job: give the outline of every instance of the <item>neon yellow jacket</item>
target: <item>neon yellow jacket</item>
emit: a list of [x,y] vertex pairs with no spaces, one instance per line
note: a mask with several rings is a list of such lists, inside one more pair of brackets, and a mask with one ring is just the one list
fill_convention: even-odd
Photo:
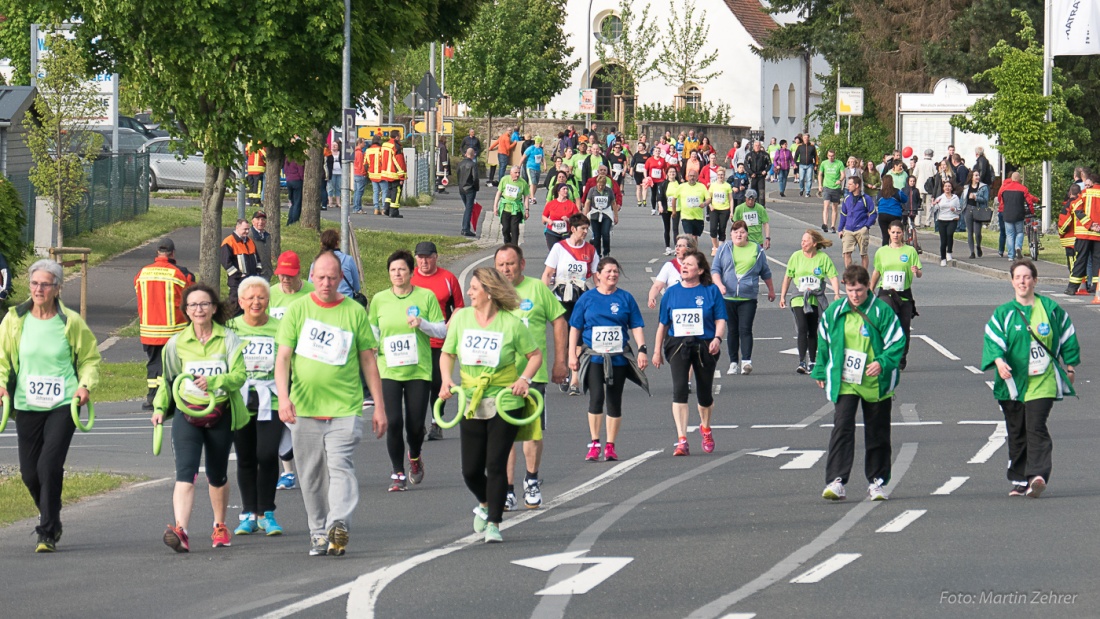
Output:
[[[85,387],[90,393],[98,384],[101,358],[95,336],[77,312],[70,310],[57,300],[57,311],[64,325],[64,332],[71,348],[74,370],[79,382],[79,387]],[[19,348],[25,316],[31,311],[33,301],[29,300],[10,309],[0,325],[0,385],[4,385],[8,392],[14,397],[14,390],[19,367]]]

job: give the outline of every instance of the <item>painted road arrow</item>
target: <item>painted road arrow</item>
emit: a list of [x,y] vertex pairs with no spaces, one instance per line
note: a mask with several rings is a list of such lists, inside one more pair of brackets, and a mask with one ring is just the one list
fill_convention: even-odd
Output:
[[629,557],[580,557],[588,551],[575,551],[541,556],[528,559],[512,561],[513,564],[548,572],[562,565],[573,564],[580,565],[593,563],[593,567],[584,570],[573,576],[535,593],[537,595],[577,595],[587,593],[634,560]]
[[750,452],[750,455],[755,455],[770,458],[774,458],[783,455],[789,455],[799,454],[793,460],[780,467],[782,469],[807,469],[812,468],[819,459],[825,454],[825,450],[789,450],[788,446],[757,452]]

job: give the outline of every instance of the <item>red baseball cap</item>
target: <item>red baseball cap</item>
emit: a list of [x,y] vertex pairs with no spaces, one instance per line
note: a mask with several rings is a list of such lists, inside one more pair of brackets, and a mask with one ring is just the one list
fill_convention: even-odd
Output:
[[285,251],[279,256],[274,274],[278,275],[295,276],[299,275],[301,269],[299,256],[294,251]]

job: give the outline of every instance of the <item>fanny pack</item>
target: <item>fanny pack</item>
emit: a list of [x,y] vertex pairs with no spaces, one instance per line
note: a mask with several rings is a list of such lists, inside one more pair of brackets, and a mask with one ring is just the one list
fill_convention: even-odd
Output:
[[[226,412],[226,404],[229,402],[224,402],[216,405],[211,413],[203,417],[199,417],[188,415],[182,415],[191,425],[201,428],[209,428],[217,424]],[[187,405],[190,410],[204,410],[207,406],[188,403]]]

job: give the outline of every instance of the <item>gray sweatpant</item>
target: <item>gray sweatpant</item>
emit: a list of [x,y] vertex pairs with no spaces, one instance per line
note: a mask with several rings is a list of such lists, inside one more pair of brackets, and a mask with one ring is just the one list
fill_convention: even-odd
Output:
[[322,420],[298,416],[295,424],[287,424],[291,431],[295,460],[307,517],[307,522],[311,535],[325,535],[330,527],[337,521],[343,521],[350,529],[352,516],[359,499],[359,490],[354,468],[353,453],[362,436],[363,420],[357,416]]

